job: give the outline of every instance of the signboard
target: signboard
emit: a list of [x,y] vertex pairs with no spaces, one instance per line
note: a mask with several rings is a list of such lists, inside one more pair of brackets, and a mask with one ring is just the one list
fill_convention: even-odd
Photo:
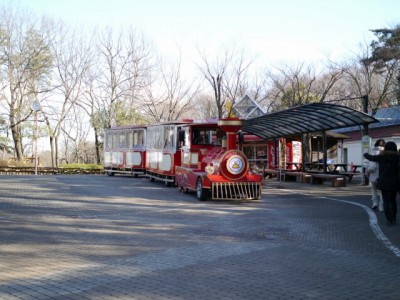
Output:
[[40,102],[38,101],[34,101],[33,103],[32,101],[31,108],[33,111],[39,111],[41,108]]

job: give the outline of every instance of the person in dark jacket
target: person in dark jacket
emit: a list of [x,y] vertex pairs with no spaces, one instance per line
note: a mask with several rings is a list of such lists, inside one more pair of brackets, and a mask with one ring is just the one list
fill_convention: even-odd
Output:
[[384,206],[384,210],[388,226],[396,224],[397,204],[396,200],[399,180],[398,176],[398,171],[397,167],[399,162],[399,155],[397,151],[397,146],[394,142],[390,141],[385,144],[384,150],[378,155],[373,155],[366,153],[364,155],[365,158],[371,161],[379,162],[379,172],[378,189],[381,190]]

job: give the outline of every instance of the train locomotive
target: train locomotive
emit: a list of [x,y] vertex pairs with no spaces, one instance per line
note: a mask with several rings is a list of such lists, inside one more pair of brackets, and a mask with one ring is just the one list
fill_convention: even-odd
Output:
[[[218,120],[187,120],[145,126],[145,152],[140,156],[145,159],[144,170],[145,174],[151,181],[158,180],[163,181],[166,186],[176,186],[183,192],[194,191],[201,202],[207,199],[226,200],[253,200],[260,199],[262,190],[262,176],[250,170],[248,160],[244,153],[237,149],[237,137],[243,121],[237,118],[227,118]],[[115,172],[115,168],[110,171]]]
[[[184,192],[190,190],[195,191],[199,201],[209,199],[247,200],[258,199],[261,197],[261,189],[262,177],[258,174],[254,173],[249,170],[249,164],[247,159],[243,152],[236,149],[236,140],[237,134],[242,125],[242,121],[236,118],[220,119],[215,123],[191,123],[182,127],[185,144],[181,147],[182,157],[181,164],[176,166],[176,186]],[[203,135],[205,135],[205,142],[198,142],[200,136],[200,141]]]

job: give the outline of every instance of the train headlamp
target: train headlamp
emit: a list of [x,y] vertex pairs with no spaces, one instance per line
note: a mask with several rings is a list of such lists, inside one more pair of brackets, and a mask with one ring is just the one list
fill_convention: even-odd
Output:
[[206,165],[205,170],[208,174],[213,174],[215,169],[214,170],[214,166],[207,166]]

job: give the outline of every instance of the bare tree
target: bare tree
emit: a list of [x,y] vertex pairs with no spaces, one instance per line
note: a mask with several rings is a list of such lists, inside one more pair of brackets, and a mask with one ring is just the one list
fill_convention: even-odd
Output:
[[[360,46],[360,53],[355,55],[353,59],[342,65],[343,70],[345,75],[343,85],[347,94],[345,98],[359,98],[365,95],[369,95],[369,107],[374,115],[381,106],[389,106],[395,95],[396,76],[398,76],[399,65],[399,61],[388,62],[384,67],[368,59],[372,56],[372,49],[366,42]],[[347,105],[357,109],[362,110],[362,102],[361,101],[353,101]]]
[[[140,93],[148,84],[148,74],[152,67],[151,62],[152,50],[143,37],[138,35],[132,30],[126,32],[122,30],[116,35],[110,28],[99,34],[98,42],[99,66],[102,76],[99,77],[97,86],[101,92],[98,98],[104,103],[100,106],[108,110],[108,118],[106,128],[118,125],[122,122],[126,122],[126,113],[128,110],[130,116],[134,116],[136,107],[140,107],[138,100]],[[122,114],[122,119],[117,117]]]
[[190,110],[190,115],[189,119],[193,118],[193,116],[197,116],[195,117],[199,119],[216,118],[218,114],[218,112],[215,101],[212,95],[202,93],[198,93],[193,102],[193,107],[191,111]]
[[229,104],[226,107],[228,117],[233,116],[233,107],[235,104],[235,102],[248,92],[250,88],[249,85],[249,77],[248,73],[249,69],[252,64],[252,60],[247,60],[246,55],[244,50],[242,50],[234,54],[228,68],[227,72],[225,72],[225,77],[223,81],[224,89],[223,88],[224,94]]
[[115,126],[125,125],[135,123],[143,123],[144,119],[141,114],[143,94],[149,83],[151,73],[153,69],[153,49],[146,41],[143,36],[137,35],[134,30],[121,31],[116,35],[110,28],[96,34],[95,47],[93,56],[97,58],[96,64],[92,64],[89,71],[85,77],[85,97],[78,104],[84,108],[90,119],[91,124],[94,130],[94,134],[97,164],[101,161],[100,154],[103,129]]
[[210,85],[212,89],[218,113],[218,118],[222,118],[225,112],[225,107],[227,100],[224,96],[224,78],[227,71],[228,67],[232,60],[233,56],[233,52],[226,49],[221,57],[217,57],[215,63],[213,64],[208,56],[205,51],[198,50],[202,61],[203,66],[198,66],[200,71]]
[[334,69],[330,68],[322,70],[318,70],[315,66],[309,65],[308,66],[304,63],[300,63],[295,66],[286,66],[277,68],[273,71],[268,72],[268,76],[271,81],[271,85],[270,100],[273,104],[274,110],[279,110],[313,102],[322,102],[326,100],[331,90],[341,77],[343,72],[341,69]]
[[160,71],[160,78],[157,80],[153,80],[146,90],[145,103],[145,111],[151,118],[152,122],[170,121],[182,118],[193,106],[193,104],[199,89],[199,85],[194,82],[187,83],[182,79],[181,62],[181,58],[179,58],[176,64],[171,64],[167,67],[162,68]]
[[64,119],[64,123],[62,127],[61,127],[64,144],[63,155],[66,162],[71,161],[77,163],[87,163],[84,159],[85,155],[83,153],[87,151],[86,147],[86,143],[89,133],[90,126],[86,123],[85,118],[86,113],[78,106],[74,106],[72,110],[74,111],[68,116],[70,117]]
[[14,144],[15,153],[18,160],[23,159],[23,148],[22,141],[23,137],[22,130],[24,124],[32,114],[30,107],[31,102],[36,100],[37,95],[43,91],[47,87],[52,61],[52,57],[50,51],[50,46],[53,32],[49,29],[49,19],[43,18],[39,21],[32,15],[10,6],[0,8],[0,42],[1,71],[0,79],[2,80],[1,87],[1,99],[6,100],[9,119],[9,123]]
[[62,131],[65,119],[72,113],[74,107],[82,97],[83,91],[84,76],[88,71],[93,59],[91,53],[90,43],[76,32],[66,30],[62,25],[59,29],[58,40],[51,45],[54,61],[54,70],[55,78],[54,83],[56,93],[45,99],[47,110],[44,111],[49,134],[52,157],[52,166],[57,166],[59,158],[59,149],[58,140]]
[[265,112],[270,112],[273,107],[273,102],[270,100],[274,97],[271,96],[273,90],[271,87],[271,81],[269,77],[269,72],[258,72],[252,77],[252,81],[249,83],[249,87],[247,93],[260,107],[262,107]]

